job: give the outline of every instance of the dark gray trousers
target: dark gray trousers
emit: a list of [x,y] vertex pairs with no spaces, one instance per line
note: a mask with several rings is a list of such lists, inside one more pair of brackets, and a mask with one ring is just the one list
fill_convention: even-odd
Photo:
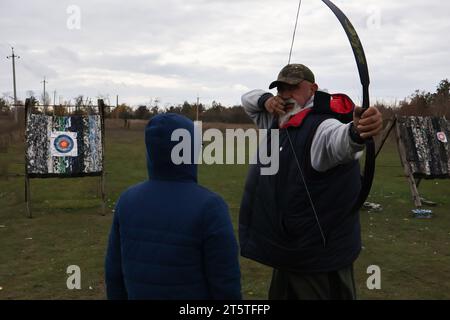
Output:
[[274,269],[269,294],[269,300],[356,300],[356,293],[353,270],[353,265],[340,270],[324,273],[298,273]]

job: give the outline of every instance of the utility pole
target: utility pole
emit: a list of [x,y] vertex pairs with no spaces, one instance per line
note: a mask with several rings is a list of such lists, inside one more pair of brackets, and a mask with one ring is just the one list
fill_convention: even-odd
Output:
[[16,85],[15,66],[15,61],[16,57],[18,59],[21,57],[16,55],[15,56],[14,49],[12,46],[12,54],[11,56],[7,56],[7,59],[12,59],[13,77],[13,82],[14,100],[14,106],[15,110],[14,115],[14,120],[16,124],[18,121],[18,111],[17,102]]
[[44,113],[45,115],[47,111],[46,100],[46,83],[48,83],[48,80],[47,82],[45,76],[44,79],[41,83],[43,83],[43,99],[44,109]]
[[53,115],[55,115],[56,100],[56,93],[57,93],[55,89],[54,91],[53,106]]

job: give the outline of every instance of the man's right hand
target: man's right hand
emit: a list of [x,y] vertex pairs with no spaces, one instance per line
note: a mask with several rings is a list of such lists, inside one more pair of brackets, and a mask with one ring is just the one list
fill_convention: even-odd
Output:
[[283,99],[279,96],[275,96],[270,98],[265,102],[265,108],[269,113],[274,114],[280,116],[286,114],[285,109],[285,104]]

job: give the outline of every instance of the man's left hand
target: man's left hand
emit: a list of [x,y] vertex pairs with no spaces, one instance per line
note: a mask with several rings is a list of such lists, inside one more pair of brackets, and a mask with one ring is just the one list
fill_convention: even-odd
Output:
[[379,110],[375,107],[371,107],[365,110],[360,107],[356,107],[355,110],[353,119],[354,125],[361,137],[361,138],[366,139],[373,137],[379,134],[383,128],[383,124],[382,115]]

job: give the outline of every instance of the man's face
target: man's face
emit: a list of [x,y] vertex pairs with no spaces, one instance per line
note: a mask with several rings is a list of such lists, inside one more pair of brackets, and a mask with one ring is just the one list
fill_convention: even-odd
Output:
[[301,106],[305,106],[305,105],[308,101],[314,94],[317,91],[318,87],[317,85],[305,80],[302,80],[294,89],[288,90],[286,90],[282,92],[279,92],[278,95],[285,100],[292,99],[293,99]]

